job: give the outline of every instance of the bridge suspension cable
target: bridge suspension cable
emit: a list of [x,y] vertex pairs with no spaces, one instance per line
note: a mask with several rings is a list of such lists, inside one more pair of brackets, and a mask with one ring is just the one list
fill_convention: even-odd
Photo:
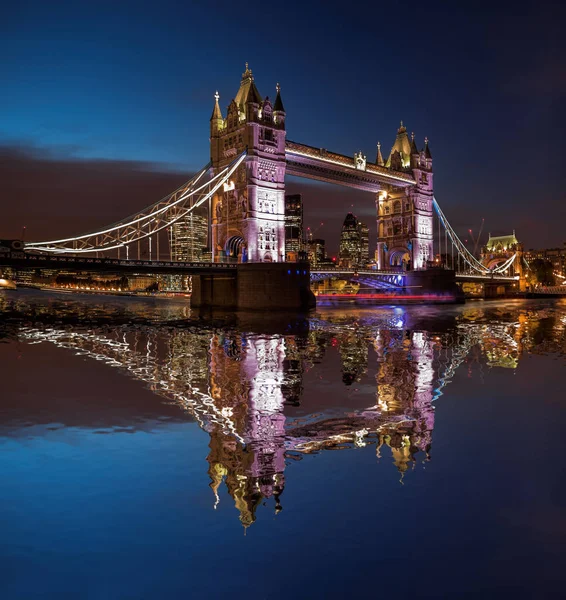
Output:
[[229,165],[220,171],[205,183],[199,183],[210,170],[211,164],[207,165],[192,178],[172,193],[145,209],[100,230],[73,237],[55,240],[25,243],[24,249],[58,254],[67,253],[71,254],[101,252],[116,250],[153,235],[166,228],[209,200],[223,185],[229,182],[231,177],[245,158],[246,152],[243,152]]
[[456,249],[458,253],[468,265],[472,269],[482,274],[487,274],[492,272],[474,257],[472,253],[468,250],[459,238],[451,226],[444,214],[435,198],[433,198],[433,205],[441,222],[453,245]]
[[517,252],[506,261],[502,264],[492,270],[491,272],[498,273],[502,273],[507,269],[513,264],[517,257]]

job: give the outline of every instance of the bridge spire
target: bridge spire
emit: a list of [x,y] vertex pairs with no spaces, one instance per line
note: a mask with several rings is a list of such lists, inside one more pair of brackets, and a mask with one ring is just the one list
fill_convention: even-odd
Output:
[[285,112],[285,110],[282,101],[280,92],[281,88],[279,83],[276,84],[276,89],[277,93],[275,102],[274,107],[274,111]]
[[214,96],[215,100],[215,104],[213,110],[210,120],[210,131],[211,137],[217,136],[219,132],[223,127],[224,121],[219,104],[219,94],[217,90]]
[[397,131],[396,139],[385,166],[392,169],[397,170],[410,166],[411,145],[407,131],[402,120]]
[[432,156],[429,148],[428,143],[429,142],[428,137],[425,137],[425,158],[430,159],[432,159]]
[[384,162],[383,157],[381,151],[381,144],[378,140],[377,145],[377,149],[376,164],[379,166],[384,166]]
[[239,89],[234,100],[238,108],[240,113],[246,116],[246,118],[250,118],[246,105],[250,103],[257,105],[251,112],[255,115],[263,100],[256,87],[251,69],[249,67],[248,63],[246,63],[246,69],[242,76]]
[[411,134],[411,155],[418,155],[419,153],[418,149],[415,142],[415,135],[413,131]]
[[276,86],[277,93],[276,98],[274,105],[274,118],[276,123],[280,125],[284,126],[286,113],[282,101],[280,92],[281,88],[279,83],[277,83]]
[[247,79],[249,79],[248,78],[253,80],[253,76],[252,71],[253,70],[249,69],[249,65],[247,61],[245,64],[245,71],[242,75],[242,80]]
[[215,119],[223,119],[221,111],[219,104],[219,100],[220,96],[217,90],[214,95],[215,100],[215,104],[211,118],[211,121]]

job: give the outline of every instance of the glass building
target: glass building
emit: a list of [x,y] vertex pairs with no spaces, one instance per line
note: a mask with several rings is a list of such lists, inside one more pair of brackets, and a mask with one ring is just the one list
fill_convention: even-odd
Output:
[[339,263],[341,267],[350,268],[358,268],[366,265],[369,260],[369,229],[367,225],[359,221],[355,215],[348,213],[343,223],[340,242],[339,259]]
[[203,255],[207,252],[208,229],[208,221],[206,216],[192,213],[176,221],[170,228],[170,237],[171,259],[175,261],[196,261],[203,260]]
[[303,250],[303,207],[301,194],[285,195],[285,249],[287,261],[296,261],[300,252]]

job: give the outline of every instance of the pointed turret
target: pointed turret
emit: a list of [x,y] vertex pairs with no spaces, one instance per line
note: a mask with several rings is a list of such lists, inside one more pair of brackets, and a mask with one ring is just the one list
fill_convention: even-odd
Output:
[[[385,166],[391,168],[392,157],[397,151],[398,152],[402,168],[410,166],[411,144],[410,144],[406,129],[401,121],[397,134],[395,142],[392,148],[387,162]],[[394,162],[398,162],[396,159]]]
[[[249,119],[254,120],[258,109],[262,102],[262,99],[255,85],[252,71],[249,67],[248,63],[246,63],[246,68],[242,76],[240,87],[234,100],[241,114],[243,114]],[[252,106],[250,110],[246,110],[246,106],[251,104]]]
[[285,110],[282,102],[280,90],[281,90],[279,83],[278,84],[277,82],[276,87],[277,94],[274,106],[274,111],[283,112],[285,112]]
[[211,136],[217,134],[223,127],[224,120],[221,111],[219,104],[219,94],[217,90],[215,94],[215,104],[210,120],[210,124]]
[[286,113],[282,102],[280,90],[282,90],[278,82],[276,88],[277,93],[274,105],[274,120],[276,124],[281,126],[284,128]]
[[411,135],[411,147],[410,145],[411,152],[410,163],[412,168],[416,168],[419,164],[420,154],[418,149],[416,145],[414,131]]
[[428,137],[426,137],[425,140],[425,151],[424,149],[425,154],[425,158],[430,159],[432,159],[432,156],[429,148],[428,141]]
[[253,80],[252,81],[247,95],[246,102],[247,103],[254,103],[259,105],[262,103],[262,99]]
[[384,166],[384,162],[383,157],[381,151],[381,145],[379,141],[378,141],[377,145],[377,149],[376,164],[379,166]]
[[220,97],[218,91],[216,91],[214,96],[215,100],[215,105],[213,109],[212,115],[210,120],[219,119],[223,119],[221,111],[219,104],[219,99]]
[[411,145],[410,147],[411,151],[411,155],[418,155],[419,153],[415,141],[415,136],[414,131],[411,135]]

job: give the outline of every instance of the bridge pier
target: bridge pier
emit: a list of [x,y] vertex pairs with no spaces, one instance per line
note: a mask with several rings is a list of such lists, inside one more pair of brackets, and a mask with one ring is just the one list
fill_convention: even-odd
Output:
[[195,307],[248,310],[306,310],[315,306],[316,301],[310,289],[310,271],[308,263],[242,263],[230,273],[209,273],[192,276],[192,284],[191,305]]
[[426,270],[407,271],[405,275],[405,285],[408,291],[413,295],[427,294],[433,296],[453,296],[455,301],[463,301],[463,293],[456,283],[454,270],[430,268]]
[[510,286],[501,283],[487,282],[484,285],[484,299],[491,299],[500,297],[504,297],[508,295],[510,290]]
[[232,272],[228,273],[219,272],[215,273],[200,274],[191,276],[192,283],[191,302],[191,306],[198,307],[209,307],[229,309],[237,308],[237,278],[236,273]]

